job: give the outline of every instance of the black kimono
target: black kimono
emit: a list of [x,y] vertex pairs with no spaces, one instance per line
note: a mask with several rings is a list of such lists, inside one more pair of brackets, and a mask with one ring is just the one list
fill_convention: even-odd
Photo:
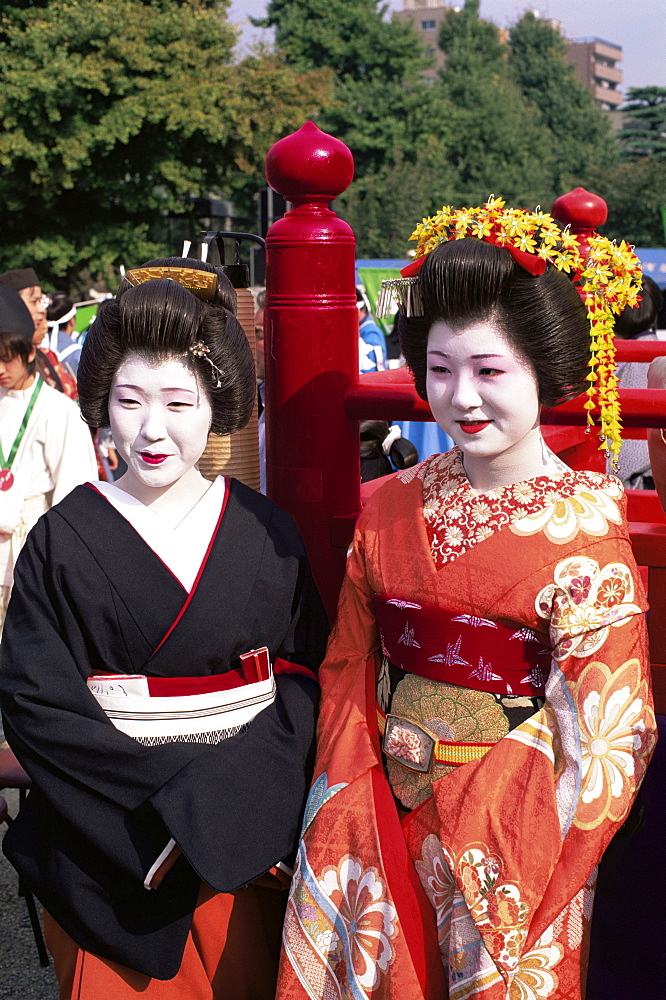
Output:
[[[247,884],[293,853],[310,772],[318,689],[306,671],[277,675],[277,700],[253,719],[247,730],[216,745],[179,742],[147,747],[114,728],[87,688],[85,679],[93,672],[144,674],[155,677],[208,676],[239,668],[239,654],[266,645],[271,655],[316,671],[323,656],[328,629],[301,540],[293,520],[260,495],[231,480],[226,508],[190,595],[131,526],[106,499],[89,486],[81,486],[43,516],[31,532],[19,559],[2,642],[0,696],[7,739],[33,780],[33,789],[3,843],[6,855],[56,921],[82,948],[158,979],[171,979],[178,970],[201,881],[223,893]],[[172,836],[183,852],[157,892],[144,889],[144,877]]]

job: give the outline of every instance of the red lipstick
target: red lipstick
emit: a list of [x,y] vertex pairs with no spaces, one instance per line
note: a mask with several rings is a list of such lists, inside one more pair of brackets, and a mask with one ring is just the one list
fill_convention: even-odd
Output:
[[144,452],[143,453],[139,453],[141,458],[146,464],[153,465],[158,465],[162,463],[169,456],[164,454],[156,454]]
[[467,434],[476,434],[488,426],[490,425],[490,421],[470,421],[468,422],[458,421],[460,428]]

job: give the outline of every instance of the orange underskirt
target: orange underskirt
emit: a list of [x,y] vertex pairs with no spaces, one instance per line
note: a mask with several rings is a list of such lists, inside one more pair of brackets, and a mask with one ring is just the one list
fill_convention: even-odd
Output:
[[85,951],[44,911],[44,926],[46,942],[53,959],[60,988],[60,1000],[99,1000],[103,997],[116,1000],[139,996],[144,1000],[274,1000],[281,933],[287,892],[252,885],[233,894],[217,893],[202,885],[179,971],[172,980],[157,980]]

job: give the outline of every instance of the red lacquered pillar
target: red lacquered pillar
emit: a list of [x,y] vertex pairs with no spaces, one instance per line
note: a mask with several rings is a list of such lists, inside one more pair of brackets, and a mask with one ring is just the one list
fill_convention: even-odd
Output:
[[266,157],[266,177],[272,188],[293,204],[293,209],[271,227],[266,238],[266,303],[265,322],[267,495],[294,516],[303,534],[318,585],[330,617],[334,615],[347,552],[336,537],[332,518],[354,514],[360,509],[359,423],[345,415],[344,396],[349,385],[358,381],[358,319],[355,294],[355,240],[351,228],[328,207],[329,202],[348,187],[353,177],[353,156],[345,144],[309,123],[274,145]]

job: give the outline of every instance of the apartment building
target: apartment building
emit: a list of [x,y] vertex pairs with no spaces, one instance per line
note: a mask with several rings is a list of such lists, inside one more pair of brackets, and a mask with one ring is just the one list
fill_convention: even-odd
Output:
[[438,45],[438,39],[440,26],[451,5],[445,5],[439,0],[403,0],[403,10],[394,13],[398,19],[404,21],[411,20],[417,33],[421,38],[426,55],[434,58],[433,65],[423,74],[430,79],[435,79],[439,70],[444,67],[444,55]]
[[[596,37],[572,40],[564,38],[568,46],[568,59],[582,83],[590,90],[599,106],[607,111],[613,111],[623,102],[624,97],[619,88],[622,82],[622,70],[618,67],[622,59],[622,48],[618,45]],[[398,19],[411,21],[417,33],[421,38],[426,53],[434,58],[434,63],[424,74],[433,80],[444,65],[444,56],[438,46],[438,38],[440,26],[446,14],[453,6],[454,10],[459,8],[439,0],[403,0],[403,9],[395,14]],[[565,36],[562,23],[548,18],[548,23]],[[506,43],[508,39],[508,31],[500,28],[500,39]]]
[[592,93],[599,106],[607,111],[613,111],[625,100],[619,88],[622,82],[622,71],[618,66],[622,59],[622,48],[614,43],[594,37],[569,41],[568,60],[574,67],[578,77]]

